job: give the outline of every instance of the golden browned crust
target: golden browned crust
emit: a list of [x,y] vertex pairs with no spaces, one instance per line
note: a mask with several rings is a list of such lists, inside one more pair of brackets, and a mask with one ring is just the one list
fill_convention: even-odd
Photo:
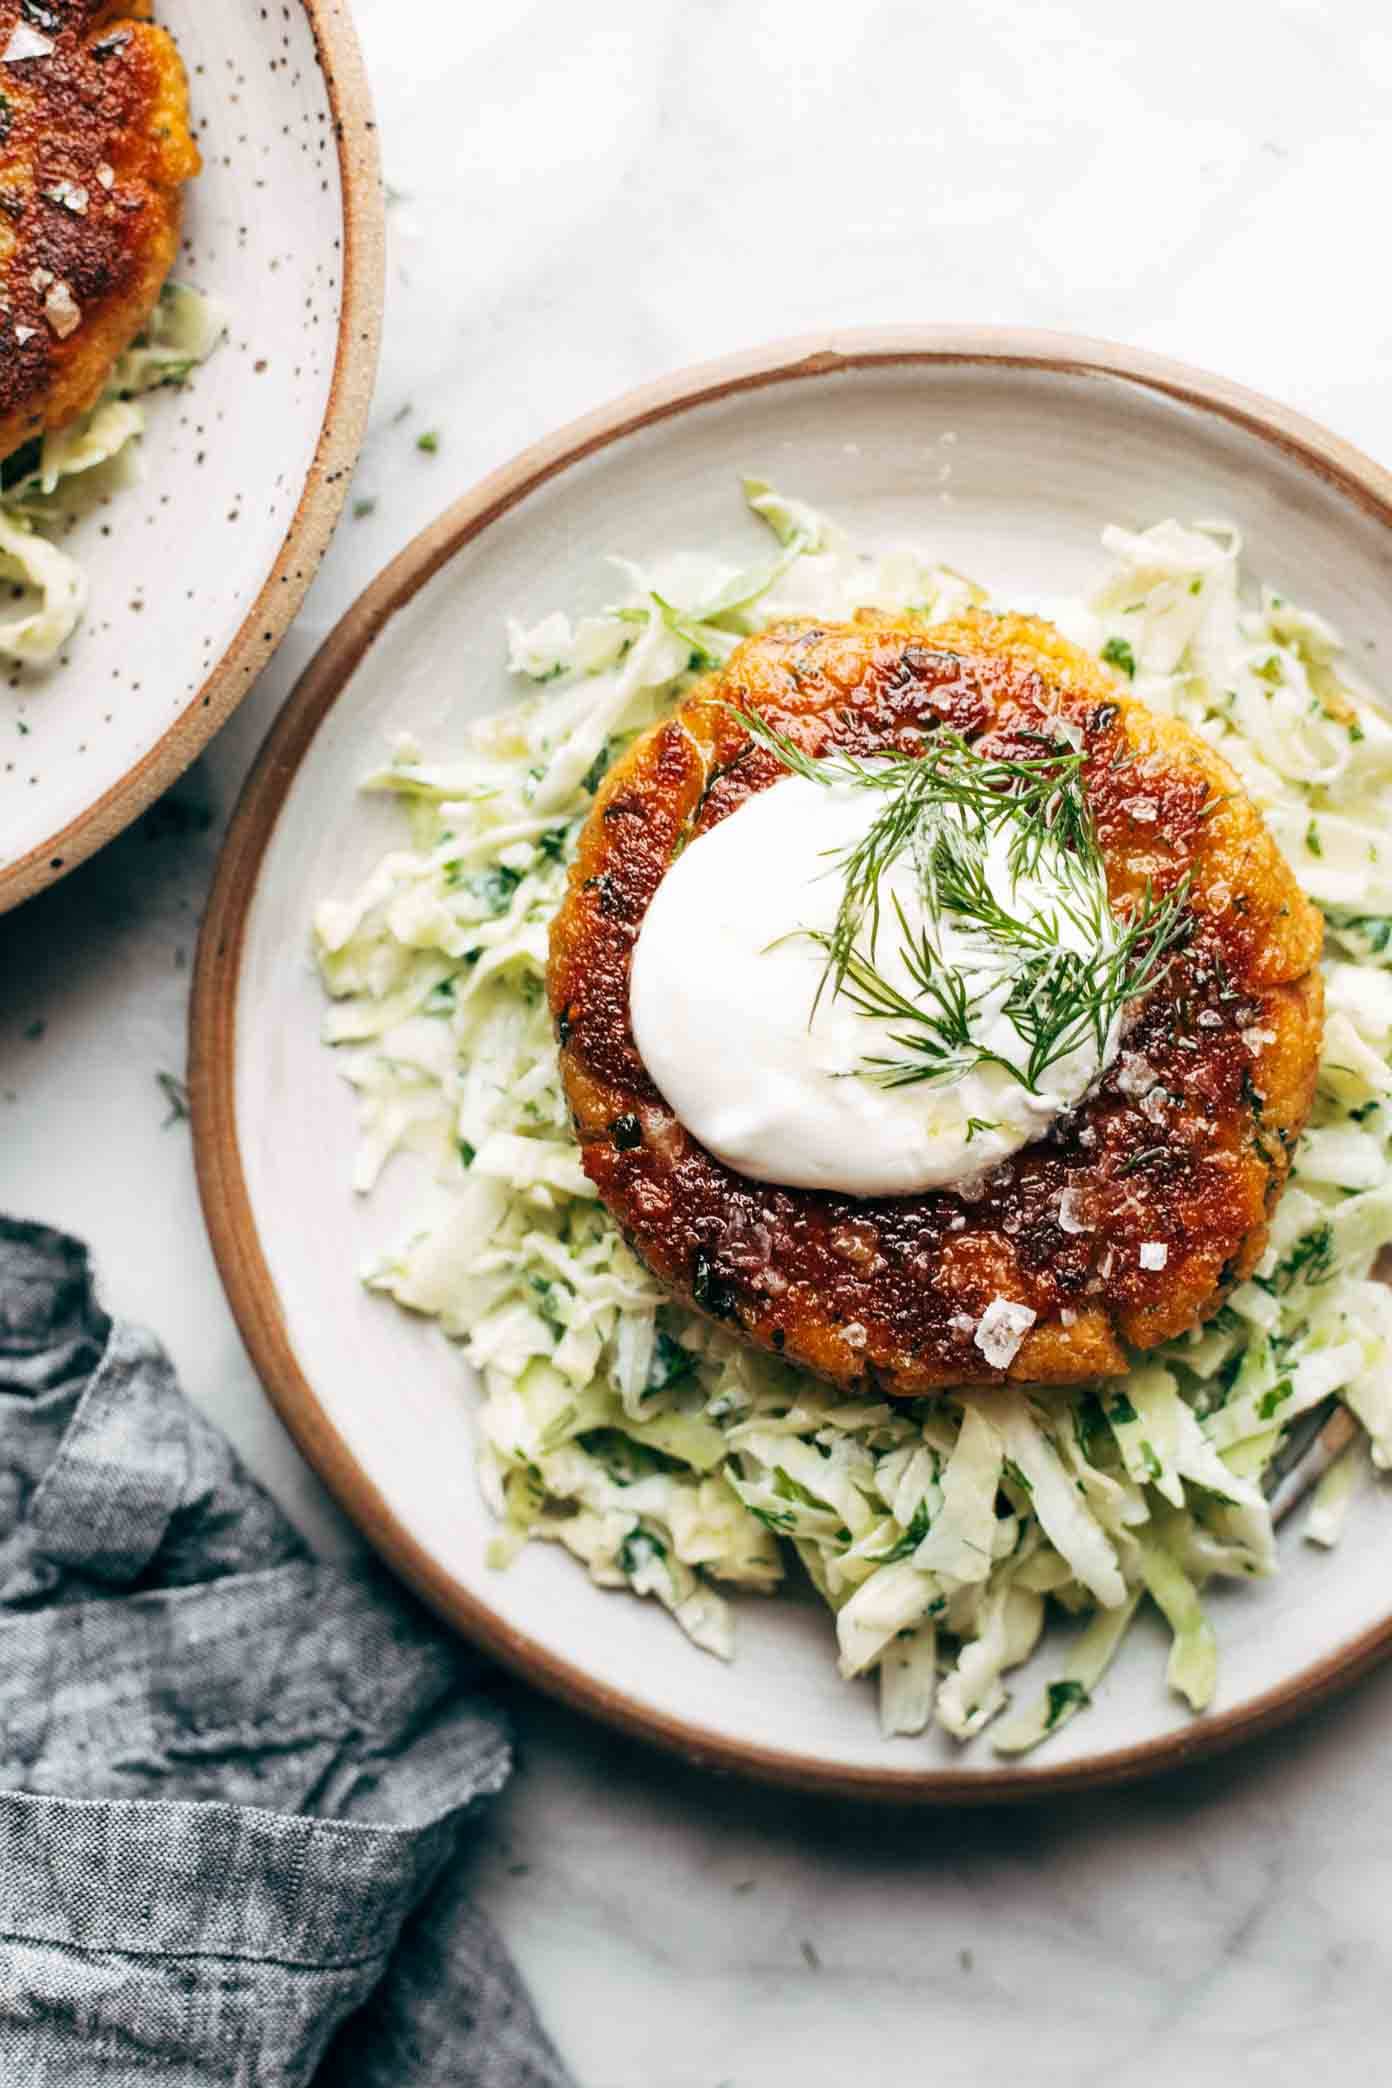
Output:
[[95,404],[118,357],[149,316],[178,251],[182,184],[198,172],[200,160],[188,126],[187,86],[182,65],[170,36],[146,20],[147,6],[118,0],[0,0],[0,51],[10,50],[16,34],[52,48],[0,66],[0,441],[0,457],[71,420]]
[[[644,1262],[673,1290],[758,1343],[839,1383],[912,1396],[952,1382],[1073,1382],[1126,1369],[1125,1343],[1144,1349],[1195,1326],[1256,1263],[1314,1092],[1322,1025],[1321,924],[1230,768],[1198,736],[1121,695],[1111,676],[1039,620],[977,613],[931,628],[864,614],[852,625],[786,624],[742,644],[721,674],[702,681],[674,717],[645,735],[609,776],[584,831],[565,901],[552,929],[548,984],[566,1090],[587,1172]],[[940,724],[1005,755],[1038,752],[1037,732],[1061,714],[1083,731],[1084,779],[1114,906],[1123,911],[1148,882],[1162,893],[1189,875],[1192,936],[1125,1039],[1145,1068],[1116,1066],[1048,1136],[997,1167],[970,1201],[951,1191],[864,1200],[753,1182],[724,1167],[674,1120],[638,1058],[629,1021],[629,958],[647,906],[678,845],[704,832],[784,771],[739,725],[733,705],[755,710],[811,752],[915,752]],[[1038,1317],[1006,1372],[989,1367],[971,1331],[996,1296],[1028,1304]],[[1058,1214],[1063,1190],[1077,1191],[1086,1232],[1064,1231]],[[1148,1241],[1167,1247],[1164,1270],[1142,1269],[1138,1249]],[[738,1049],[738,1010],[731,1009],[731,1049]]]

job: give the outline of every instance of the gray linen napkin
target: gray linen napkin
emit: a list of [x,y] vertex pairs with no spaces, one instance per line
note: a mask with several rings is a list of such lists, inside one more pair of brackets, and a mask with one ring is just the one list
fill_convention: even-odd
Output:
[[470,1808],[500,1787],[511,1766],[504,1720],[482,1690],[478,1658],[440,1632],[383,1574],[342,1571],[315,1560],[218,1434],[185,1401],[157,1343],[100,1311],[82,1246],[48,1229],[0,1219],[0,2085],[11,2088],[299,2088],[567,2088],[568,2078],[452,1862]]

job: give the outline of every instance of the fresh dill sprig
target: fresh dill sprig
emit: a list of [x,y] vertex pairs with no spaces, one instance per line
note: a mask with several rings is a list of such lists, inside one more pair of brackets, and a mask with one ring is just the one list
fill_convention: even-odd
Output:
[[996,827],[1011,821],[1010,869],[1016,879],[1036,872],[1042,848],[1051,841],[1074,853],[1079,862],[1101,863],[1081,783],[1085,755],[1039,734],[1040,755],[1022,758],[978,754],[961,736],[947,729],[936,733],[922,755],[891,755],[864,761],[852,755],[813,757],[758,715],[741,709],[737,714],[752,736],[769,747],[792,773],[826,786],[845,785],[878,791],[887,802],[861,838],[840,860],[845,883],[827,972],[838,991],[857,939],[867,925],[869,955],[874,958],[880,923],[879,888],[885,872],[906,848],[914,846],[931,911],[935,885],[944,908],[974,920],[989,896],[984,873],[984,845]]
[[[1188,878],[1162,896],[1148,885],[1123,919],[1111,914],[1103,862],[1083,784],[1084,753],[1039,733],[1040,754],[1014,758],[978,752],[956,732],[940,731],[921,755],[813,757],[756,714],[740,711],[741,722],[793,773],[815,782],[874,790],[885,800],[859,840],[835,859],[844,884],[834,927],[806,932],[827,957],[811,1013],[828,987],[866,1017],[892,1024],[890,1039],[906,1056],[868,1058],[864,1068],[884,1086],[952,1082],[982,1064],[996,1064],[1032,1093],[1055,1064],[1092,1038],[1100,1058],[1115,1016],[1159,981],[1188,932]],[[876,960],[882,924],[881,885],[890,867],[911,851],[926,918],[916,929],[892,892],[901,960],[914,989],[908,995],[887,979]],[[1015,910],[993,889],[988,861],[991,842],[1005,830],[1011,888],[1038,875],[1046,849],[1054,892],[1050,909]],[[1008,976],[1004,1011],[1026,1048],[1022,1062],[988,1049],[974,1035],[974,1017]],[[937,934],[946,915],[980,938],[990,962],[975,971],[978,987],[942,955]],[[1063,947],[1070,928],[1085,950]]]

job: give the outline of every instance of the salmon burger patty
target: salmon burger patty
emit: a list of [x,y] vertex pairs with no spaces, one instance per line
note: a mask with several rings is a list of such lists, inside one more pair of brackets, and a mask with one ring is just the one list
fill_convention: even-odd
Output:
[[148,8],[127,0],[0,0],[0,383],[0,457],[68,423],[97,403],[117,359],[147,321],[177,255],[183,184],[199,171],[199,155],[189,130],[187,85],[181,60],[169,35],[148,20]]
[[[1127,1369],[1126,1345],[1144,1350],[1197,1326],[1256,1265],[1314,1092],[1323,1010],[1320,921],[1231,769],[1193,731],[1126,698],[1107,671],[1037,619],[976,613],[934,627],[865,613],[851,624],[785,623],[741,643],[721,672],[702,678],[673,716],[641,737],[607,778],[585,827],[550,945],[548,987],[566,1092],[587,1174],[641,1259],[671,1291],[751,1341],[844,1387],[915,1397],[946,1385],[1021,1380],[1067,1384]],[[648,908],[676,854],[786,774],[784,761],[740,715],[754,715],[809,756],[919,756],[940,732],[998,760],[1027,760],[1063,731],[1084,757],[1079,773],[1114,915],[1122,923],[1147,895],[1182,895],[1185,929],[1157,984],[1129,1010],[1123,1046],[1078,1104],[979,1181],[917,1194],[861,1197],[753,1180],[718,1161],[673,1115],[638,1055],[630,1015],[630,960]],[[1006,1307],[1025,1330],[1008,1362],[994,1362],[974,1337],[988,1312]],[[729,1008],[730,1051],[739,1051],[739,1008]]]

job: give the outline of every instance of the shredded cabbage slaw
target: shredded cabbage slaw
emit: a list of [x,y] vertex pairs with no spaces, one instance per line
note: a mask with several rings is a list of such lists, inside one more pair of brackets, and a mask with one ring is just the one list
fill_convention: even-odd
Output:
[[144,408],[135,402],[143,393],[184,383],[193,369],[211,353],[225,331],[225,315],[216,301],[186,287],[167,283],[145,329],[117,361],[101,401],[74,423],[29,444],[4,461],[0,508],[0,579],[20,596],[11,612],[0,618],[0,655],[35,668],[53,662],[71,636],[87,607],[88,585],[81,563],[54,541],[81,512],[136,479],[138,442],[146,425]]
[[[410,832],[353,897],[318,906],[314,944],[331,1003],[324,1030],[357,1094],[361,1131],[353,1182],[365,1194],[399,1148],[423,1154],[447,1190],[443,1211],[365,1272],[370,1286],[439,1321],[480,1375],[479,1472],[501,1567],[533,1538],[562,1543],[600,1585],[657,1599],[698,1646],[727,1658],[734,1648],[728,1589],[774,1590],[793,1550],[833,1614],[842,1675],[876,1675],[885,1734],[920,1735],[933,1721],[963,1742],[990,1726],[997,1751],[1019,1754],[1061,1729],[1090,1699],[1143,1600],[1155,1604],[1172,1632],[1168,1682],[1197,1711],[1214,1697],[1218,1648],[1202,1595],[1210,1580],[1270,1576],[1277,1560],[1264,1481],[1294,1422],[1337,1399],[1357,1419],[1361,1438],[1320,1482],[1306,1534],[1330,1545],[1367,1470],[1392,1467],[1392,1292],[1371,1277],[1392,1220],[1392,724],[1349,670],[1336,632],[1267,589],[1245,592],[1237,531],[1213,525],[1105,532],[1113,568],[1096,596],[1057,617],[1151,707],[1181,717],[1233,763],[1328,924],[1328,1020],[1317,1102],[1259,1269],[1204,1327],[1092,1387],[964,1389],[935,1402],[851,1401],[672,1302],[634,1258],[584,1175],[563,1100],[543,985],[548,933],[578,836],[606,767],[746,635],[789,613],[841,617],[864,605],[943,618],[988,598],[972,581],[907,549],[867,555],[808,507],[749,480],[745,499],[771,532],[770,554],[748,570],[689,554],[647,572],[624,562],[622,599],[604,615],[509,626],[510,666],[529,691],[516,706],[464,729],[455,759],[434,763],[405,741],[366,787],[399,797]],[[1051,1605],[1080,1621],[1041,1697],[1012,1706],[1006,1677],[1036,1650]]]

